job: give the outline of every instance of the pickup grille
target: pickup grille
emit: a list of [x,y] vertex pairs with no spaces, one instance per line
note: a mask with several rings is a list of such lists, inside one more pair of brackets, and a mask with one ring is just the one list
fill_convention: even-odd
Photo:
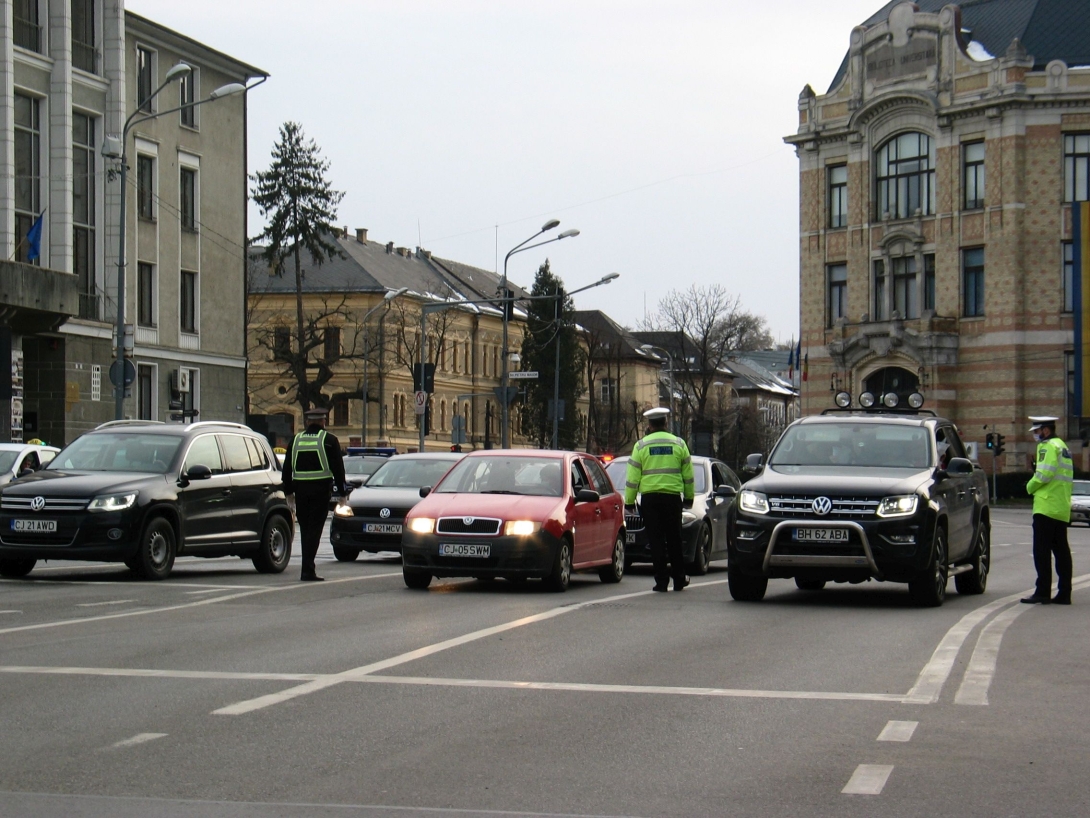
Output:
[[[870,519],[875,518],[879,503],[879,498],[857,497],[842,497],[814,494],[816,495],[769,495],[770,512],[775,515],[787,518],[814,518],[831,520],[840,519]],[[833,505],[829,513],[820,517],[815,513],[812,507],[813,501],[819,496],[827,496]]]

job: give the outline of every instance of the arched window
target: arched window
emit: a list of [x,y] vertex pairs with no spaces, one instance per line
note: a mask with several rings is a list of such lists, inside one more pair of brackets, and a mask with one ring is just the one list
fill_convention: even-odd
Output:
[[924,216],[935,212],[935,160],[932,140],[928,135],[916,132],[898,134],[882,145],[876,153],[876,216],[880,220],[887,212],[892,219],[912,218],[918,209]]
[[919,391],[919,377],[910,371],[900,367],[892,366],[877,370],[864,380],[864,390],[872,393],[879,401],[882,395],[890,392],[897,393],[900,407],[907,406],[907,399],[910,394]]
[[440,430],[444,432],[447,428],[447,403],[445,399],[440,402]]

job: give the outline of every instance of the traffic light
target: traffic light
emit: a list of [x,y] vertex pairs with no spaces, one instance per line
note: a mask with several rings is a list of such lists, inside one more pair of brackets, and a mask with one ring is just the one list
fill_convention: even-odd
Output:
[[1004,442],[1005,436],[1000,433],[996,433],[995,438],[994,455],[998,457],[1004,453]]
[[990,432],[986,434],[986,448],[990,451],[994,450],[995,446],[995,435]]
[[453,452],[458,453],[462,452],[462,448],[460,444],[452,444],[450,447],[450,451]]

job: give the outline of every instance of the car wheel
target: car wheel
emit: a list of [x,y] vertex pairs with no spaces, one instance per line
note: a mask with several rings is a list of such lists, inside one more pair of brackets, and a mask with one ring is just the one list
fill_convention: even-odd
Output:
[[705,522],[697,536],[696,548],[694,554],[694,558],[692,563],[688,568],[690,574],[700,576],[706,575],[710,562],[710,557],[712,546],[712,534],[710,526]]
[[546,583],[551,590],[558,592],[564,592],[569,588],[572,566],[572,545],[566,538],[560,540],[551,573],[546,579]]
[[766,593],[768,581],[767,577],[748,575],[737,569],[731,567],[728,562],[728,586],[732,598],[738,601],[761,601]]
[[430,573],[407,568],[403,568],[403,578],[406,586],[411,589],[418,590],[424,590],[428,588],[433,577]]
[[276,514],[267,521],[265,529],[257,555],[253,557],[253,564],[260,573],[270,574],[284,572],[290,560],[292,545],[291,529],[284,517]]
[[985,593],[990,566],[990,531],[985,521],[981,520],[977,534],[972,560],[973,570],[955,576],[955,586],[958,593],[962,595],[976,595]]
[[155,517],[147,524],[140,541],[134,560],[136,573],[145,579],[154,580],[164,580],[171,572],[176,557],[176,535],[169,521],[162,517]]
[[945,598],[948,577],[946,537],[946,531],[939,526],[936,530],[931,565],[915,579],[909,582],[909,591],[912,599],[918,607],[936,607],[941,606]]
[[798,589],[806,591],[820,591],[827,585],[825,580],[799,578],[795,578],[795,583]]
[[599,577],[603,583],[617,583],[621,581],[623,577],[625,569],[625,559],[624,555],[625,545],[625,535],[622,533],[618,533],[614,546],[610,565],[599,568]]
[[6,559],[0,560],[0,576],[7,578],[21,578],[29,574],[33,569],[36,564],[37,560],[32,558],[25,558],[23,559]]
[[337,560],[343,562],[352,562],[356,560],[360,553],[360,549],[358,549],[342,546],[335,545],[333,548],[333,552]]

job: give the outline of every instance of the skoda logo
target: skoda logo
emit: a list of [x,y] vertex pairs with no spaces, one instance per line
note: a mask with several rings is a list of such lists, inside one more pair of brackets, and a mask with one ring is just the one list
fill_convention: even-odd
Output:
[[463,525],[468,526],[472,525],[474,521],[474,517],[462,517]]
[[31,500],[30,505],[31,510],[35,511],[39,511],[43,510],[46,504],[46,499],[42,496],[36,496]]
[[828,497],[820,496],[815,499],[812,503],[812,509],[817,516],[824,516],[829,514],[832,508],[832,502]]
[[380,518],[389,518],[391,514],[391,510],[388,508],[382,508],[379,513]]

